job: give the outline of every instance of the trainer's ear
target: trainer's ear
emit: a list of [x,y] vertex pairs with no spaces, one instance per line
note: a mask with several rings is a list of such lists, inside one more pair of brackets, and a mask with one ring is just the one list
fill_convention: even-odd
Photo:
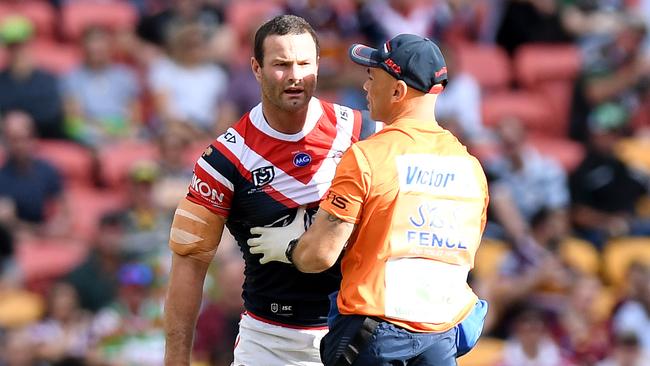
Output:
[[429,94],[439,94],[444,90],[444,86],[441,84],[436,84],[430,89]]
[[393,102],[399,102],[403,100],[406,96],[408,91],[408,88],[405,82],[401,80],[396,80],[395,84],[393,86],[393,94],[391,98]]

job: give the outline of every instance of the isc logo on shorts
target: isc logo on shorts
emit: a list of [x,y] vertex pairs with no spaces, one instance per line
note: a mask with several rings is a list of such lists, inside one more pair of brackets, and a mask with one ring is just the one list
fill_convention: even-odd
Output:
[[215,189],[210,186],[207,182],[203,181],[194,174],[191,181],[191,188],[202,196],[209,200],[213,202],[223,202],[224,194],[219,192]]

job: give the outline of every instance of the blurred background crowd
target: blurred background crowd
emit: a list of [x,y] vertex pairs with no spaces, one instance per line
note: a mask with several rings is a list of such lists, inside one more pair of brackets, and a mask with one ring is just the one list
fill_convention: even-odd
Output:
[[[259,101],[259,88],[251,72],[252,34],[263,21],[282,12],[304,16],[318,32],[322,46],[317,96],[362,110],[367,106],[361,86],[367,75],[347,60],[347,46],[356,41],[377,45],[400,33],[415,33],[436,39],[447,59],[450,81],[437,104],[437,120],[456,134],[482,162],[490,182],[491,198],[488,227],[471,276],[472,287],[492,304],[483,339],[474,352],[460,360],[463,366],[554,366],[558,365],[650,366],[650,0],[12,0],[1,0],[0,15],[0,366],[68,365],[143,366],[162,364],[164,338],[160,322],[170,257],[167,241],[172,212],[191,180],[193,162],[211,141]],[[196,365],[229,365],[242,307],[240,297],[243,268],[238,249],[229,237],[223,240],[207,281],[195,347]]]

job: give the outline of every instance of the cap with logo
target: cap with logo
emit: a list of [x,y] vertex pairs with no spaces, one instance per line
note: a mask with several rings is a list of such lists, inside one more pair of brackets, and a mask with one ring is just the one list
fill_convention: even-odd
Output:
[[436,93],[447,84],[447,67],[442,53],[437,45],[430,39],[411,34],[401,34],[384,43],[380,48],[376,49],[360,44],[353,44],[349,50],[349,57],[356,63],[363,66],[383,69],[398,80],[402,80],[410,87],[425,93]]

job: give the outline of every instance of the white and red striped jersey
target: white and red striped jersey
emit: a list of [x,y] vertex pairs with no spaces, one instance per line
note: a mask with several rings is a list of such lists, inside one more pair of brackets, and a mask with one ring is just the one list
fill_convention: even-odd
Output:
[[275,261],[264,265],[259,264],[260,255],[252,255],[247,245],[250,228],[260,226],[286,226],[294,216],[298,206],[307,206],[310,214],[315,214],[320,200],[328,190],[341,156],[351,144],[374,133],[378,124],[362,116],[361,111],[311,98],[303,131],[291,135],[278,132],[270,127],[264,117],[261,104],[255,107],[237,123],[214,141],[197,161],[187,198],[226,218],[226,225],[239,244],[246,264],[243,294],[246,310],[258,316],[287,325],[312,327],[325,325],[329,305],[328,294],[339,289],[340,273],[338,265],[322,274],[303,274],[290,265]]

